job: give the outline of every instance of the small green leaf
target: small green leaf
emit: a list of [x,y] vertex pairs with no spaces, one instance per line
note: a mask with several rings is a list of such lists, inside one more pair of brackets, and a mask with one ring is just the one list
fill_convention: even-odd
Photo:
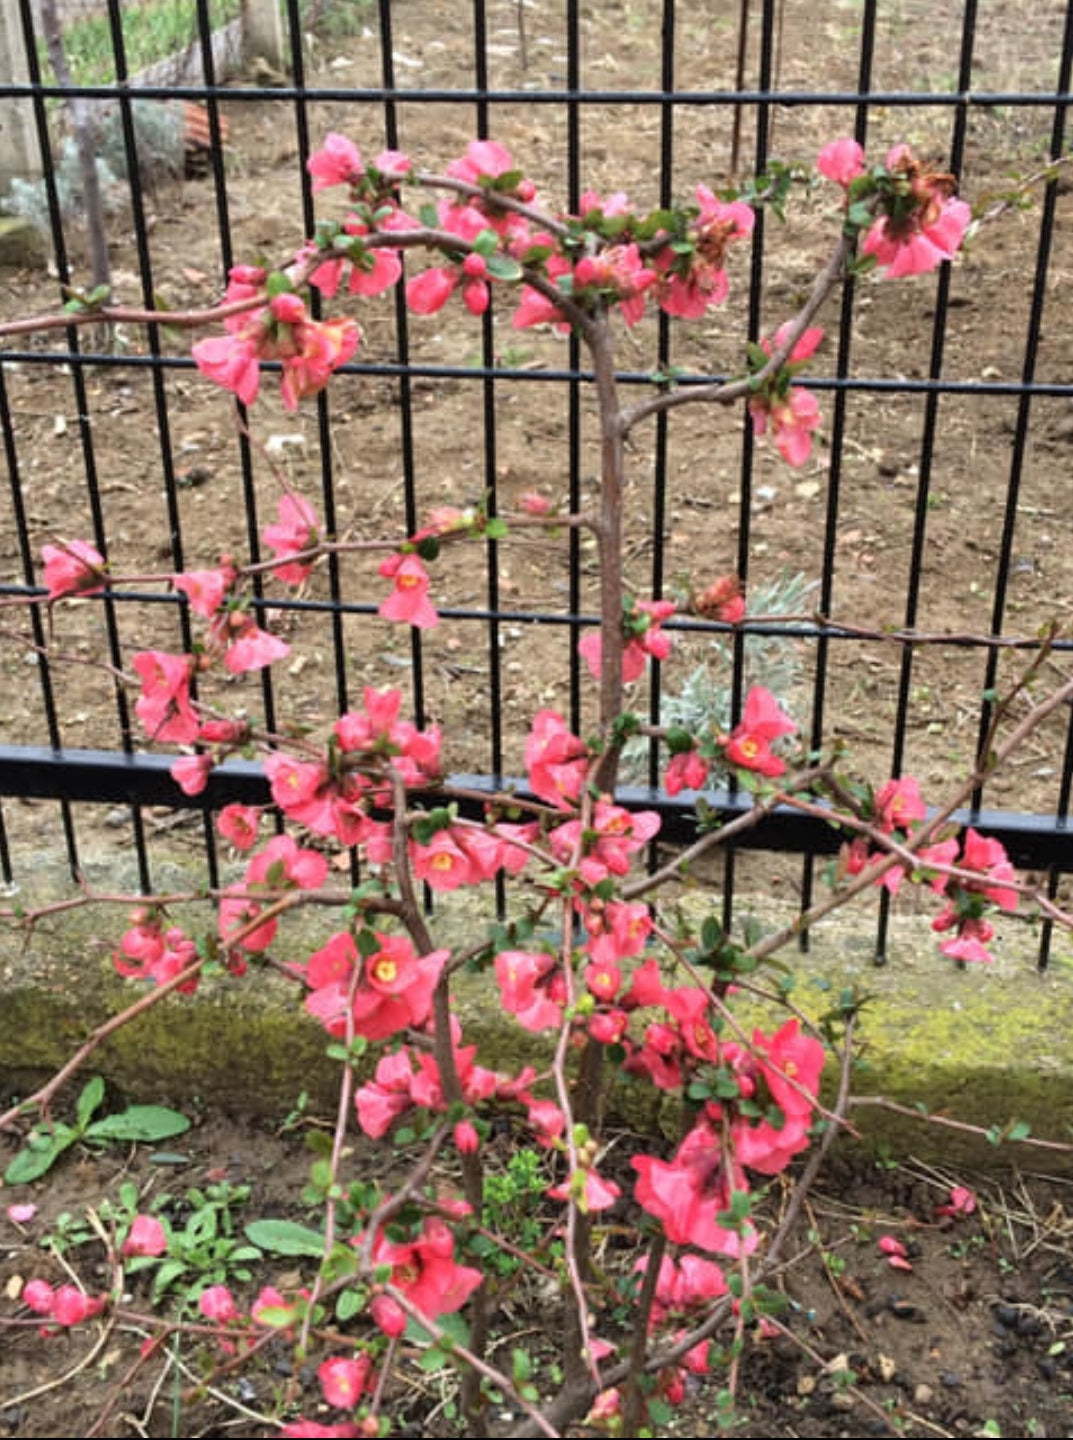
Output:
[[488,539],[501,540],[506,538],[509,534],[509,528],[505,521],[498,517],[491,517],[485,522],[484,533]]
[[244,1227],[244,1232],[248,1240],[262,1251],[272,1254],[297,1257],[302,1256],[320,1259],[324,1252],[324,1235],[295,1221],[266,1219],[252,1222]]
[[38,1130],[31,1132],[24,1148],[12,1161],[4,1173],[4,1182],[9,1185],[28,1183],[41,1177],[49,1170],[62,1153],[78,1140],[78,1132],[66,1125],[56,1125],[51,1133]]
[[185,1132],[190,1128],[190,1121],[183,1115],[163,1107],[149,1105],[133,1106],[122,1112],[92,1123],[86,1132],[88,1138],[96,1140],[113,1140],[127,1142],[153,1142],[170,1138]]
[[98,1076],[90,1080],[82,1090],[77,1103],[76,1111],[78,1128],[82,1131],[86,1129],[93,1115],[103,1102],[105,1089],[105,1083],[102,1077]]
[[498,280],[506,282],[515,282],[521,279],[523,272],[522,267],[516,260],[509,256],[497,253],[488,255],[486,259],[486,268],[489,275]]

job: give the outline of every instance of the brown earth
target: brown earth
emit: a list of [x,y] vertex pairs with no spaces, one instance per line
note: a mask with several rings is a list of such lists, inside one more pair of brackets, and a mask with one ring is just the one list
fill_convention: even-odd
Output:
[[[1016,1172],[1001,1179],[943,1172],[914,1161],[875,1163],[848,1154],[834,1162],[810,1200],[776,1286],[787,1299],[782,1337],[747,1342],[738,1394],[736,1434],[751,1436],[1065,1436],[1073,1434],[1073,1197],[1069,1181]],[[37,1322],[1,1323],[0,1435],[268,1436],[295,1412],[328,1424],[344,1418],[323,1408],[314,1370],[327,1353],[345,1353],[345,1343],[318,1342],[296,1374],[289,1346],[276,1344],[241,1375],[212,1373],[221,1355],[192,1336],[151,1356],[130,1375],[148,1330],[133,1317],[40,1341]],[[190,1217],[181,1202],[192,1187],[249,1186],[249,1199],[232,1207],[235,1228],[262,1217],[316,1220],[297,1198],[310,1173],[309,1116],[292,1129],[269,1130],[209,1113],[155,1157],[147,1149],[70,1152],[45,1181],[8,1190],[3,1200],[36,1201],[39,1213],[20,1228],[0,1215],[0,1275],[5,1317],[27,1314],[10,1300],[32,1275],[67,1284],[73,1275],[92,1294],[108,1288],[111,1277],[100,1241],[73,1242],[60,1260],[46,1252],[48,1236],[70,1237],[89,1210],[117,1200],[120,1183],[132,1181],[146,1210],[165,1192],[175,1198],[164,1211],[178,1227]],[[422,1370],[418,1346],[405,1345],[384,1409],[398,1435],[464,1434],[451,1415],[457,1377]],[[560,1328],[538,1276],[511,1279],[504,1326],[492,1353],[502,1362],[512,1346],[533,1347],[538,1389],[545,1394],[555,1356],[546,1339]],[[725,1383],[725,1370],[694,1382],[662,1435],[717,1435],[715,1395]],[[635,1252],[639,1212],[624,1200],[602,1219],[601,1266],[612,1275],[627,1270]],[[289,1292],[313,1281],[312,1262],[266,1256],[234,1290],[247,1305],[265,1283]],[[386,1181],[393,1163],[392,1148],[358,1143],[344,1165],[343,1180]],[[935,1217],[954,1182],[971,1185],[980,1204],[976,1214],[956,1221]],[[900,1238],[911,1256],[912,1273],[892,1271],[877,1246],[881,1236]],[[148,1280],[130,1276],[124,1287],[127,1316],[148,1312]],[[550,1236],[557,1216],[530,1195],[523,1218]],[[493,1403],[481,1434],[511,1434],[510,1408]],[[597,1317],[601,1335],[619,1336],[624,1313],[605,1307]],[[486,1154],[492,1171],[507,1161],[509,1140],[501,1137]],[[774,1216],[786,1198],[776,1184],[767,1205]],[[857,1378],[840,1384],[833,1376],[846,1370]],[[358,1321],[338,1328],[357,1337]]]

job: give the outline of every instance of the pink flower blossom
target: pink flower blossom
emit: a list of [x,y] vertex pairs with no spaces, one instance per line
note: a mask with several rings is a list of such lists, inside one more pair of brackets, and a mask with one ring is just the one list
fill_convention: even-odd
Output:
[[206,1288],[199,1297],[198,1306],[201,1314],[207,1319],[225,1324],[236,1319],[240,1313],[233,1295],[225,1285],[217,1284]]
[[846,188],[857,178],[864,173],[864,152],[857,140],[846,137],[828,143],[821,151],[817,160],[817,168],[823,176]]
[[785,762],[771,751],[771,743],[782,736],[795,733],[797,728],[795,723],[784,713],[775,697],[763,687],[753,686],[747,694],[743,719],[724,742],[724,754],[728,763],[756,772],[767,777],[776,777],[786,772]]
[[175,760],[170,768],[170,774],[185,794],[192,796],[202,793],[206,788],[212,767],[212,757],[206,753],[192,756],[181,756]]
[[140,1214],[133,1221],[129,1232],[121,1247],[121,1253],[126,1256],[135,1257],[143,1256],[158,1257],[166,1252],[168,1245],[167,1235],[161,1222],[156,1217]]
[[323,147],[308,158],[307,169],[313,180],[312,189],[314,193],[337,185],[353,184],[364,176],[364,167],[359,150],[347,137],[331,131],[326,137]]
[[535,715],[525,751],[525,762],[531,789],[541,799],[561,810],[570,810],[579,797],[589,763],[588,751],[583,741],[571,733],[562,717],[553,710],[541,710]]
[[45,564],[43,576],[50,600],[73,594],[100,594],[104,587],[106,564],[102,555],[90,543],[80,540],[73,540],[57,546],[43,545],[41,554]]
[[220,566],[212,570],[191,571],[176,573],[172,579],[176,589],[185,594],[195,612],[209,619],[214,618],[226,597],[234,585],[237,575],[234,565],[225,557]]
[[685,318],[700,319],[710,307],[724,302],[729,291],[729,283],[724,266],[728,245],[750,237],[756,220],[752,208],[742,201],[722,202],[704,184],[695,189],[701,212],[687,233],[693,244],[693,253],[680,254],[668,248],[658,253],[653,263],[662,276],[658,291],[660,307],[669,315]]
[[439,624],[439,615],[428,599],[429,577],[420,559],[415,554],[394,554],[379,564],[379,573],[394,582],[394,588],[381,605],[378,612],[383,619],[411,624],[418,628],[431,628]]
[[276,553],[276,557],[288,563],[276,565],[274,573],[286,583],[297,585],[307,578],[312,569],[312,561],[295,562],[287,558],[315,547],[319,542],[317,514],[307,500],[292,493],[287,493],[280,497],[278,504],[278,523],[264,527],[262,535],[265,544]]
[[240,851],[251,850],[256,843],[260,820],[263,811],[261,807],[249,806],[233,803],[226,806],[221,810],[217,820],[217,828],[220,834]]
[[936,1206],[934,1212],[937,1217],[963,1218],[975,1212],[977,1205],[975,1194],[971,1189],[963,1186],[953,1186],[950,1192],[950,1198],[947,1204]]
[[55,1297],[54,1289],[48,1282],[42,1279],[32,1279],[23,1287],[21,1298],[28,1307],[37,1314],[48,1316],[52,1314]]
[[366,1392],[375,1387],[375,1378],[372,1373],[372,1362],[369,1354],[363,1353],[356,1358],[334,1357],[325,1360],[318,1369],[317,1375],[325,1401],[334,1408],[349,1410],[354,1408]]
[[154,740],[187,744],[197,740],[199,721],[191,706],[189,691],[193,663],[191,657],[157,651],[137,652],[130,661],[142,680],[142,692],[135,704],[135,710],[149,737]]
[[873,256],[889,278],[929,272],[954,255],[960,247],[971,218],[970,206],[953,197],[955,182],[951,175],[926,170],[907,145],[898,145],[887,153],[885,164],[891,178],[880,190],[880,214],[867,233],[861,247],[864,254]]
[[544,952],[502,951],[495,957],[495,970],[503,1008],[515,1016],[522,1027],[534,1033],[556,1028],[561,1024],[565,997],[565,989],[556,958]]
[[480,1138],[475,1126],[469,1121],[460,1121],[455,1126],[453,1132],[453,1138],[456,1147],[461,1154],[469,1154],[474,1153],[480,1148]]
[[[362,960],[361,979],[350,1003],[353,1032],[370,1040],[383,1039],[409,1027],[423,1025],[430,1013],[433,991],[450,953],[444,948],[419,957],[406,937],[374,933],[381,948]],[[334,1037],[346,1034],[346,1017],[353,967],[357,962],[357,949],[349,932],[340,932],[310,958],[306,973],[312,988],[305,1006]]]

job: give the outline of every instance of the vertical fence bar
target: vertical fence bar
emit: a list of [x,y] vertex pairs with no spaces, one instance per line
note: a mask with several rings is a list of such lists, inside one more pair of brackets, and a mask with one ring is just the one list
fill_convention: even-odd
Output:
[[[837,534],[842,485],[848,394],[846,386],[838,386],[834,392],[818,610],[821,615],[829,616],[833,608]],[[829,655],[829,639],[825,632],[817,638],[810,738],[810,748],[817,751],[823,747]],[[852,273],[844,277],[840,302],[838,344],[835,372],[838,380],[845,380],[850,375],[854,324],[855,283]],[[871,88],[876,34],[876,0],[866,0],[861,23],[861,37],[858,61],[858,92],[865,98]],[[802,914],[811,907],[814,890],[814,857],[807,856],[802,866],[800,907]],[[869,105],[863,97],[855,107],[854,137],[863,149],[867,141]],[[799,948],[806,953],[810,943],[809,931],[804,929],[799,939]]]

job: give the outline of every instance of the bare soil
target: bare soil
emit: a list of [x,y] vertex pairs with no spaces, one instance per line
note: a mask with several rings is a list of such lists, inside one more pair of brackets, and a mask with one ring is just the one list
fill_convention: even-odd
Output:
[[[1002,1179],[946,1174],[916,1162],[878,1164],[848,1153],[836,1159],[809,1203],[777,1285],[787,1299],[784,1336],[747,1342],[732,1433],[748,1436],[1069,1436],[1073,1430],[1073,1187],[1055,1177],[1013,1174]],[[6,1191],[4,1201],[33,1199],[39,1210],[31,1223],[17,1228],[0,1213],[0,1288],[5,1292],[0,1433],[16,1436],[267,1436],[296,1412],[327,1424],[344,1418],[324,1408],[314,1374],[321,1359],[346,1347],[320,1340],[297,1373],[289,1346],[276,1343],[242,1376],[219,1371],[220,1353],[190,1336],[136,1364],[147,1329],[133,1321],[114,1321],[41,1341],[38,1326],[12,1299],[32,1275],[66,1284],[74,1275],[91,1294],[108,1288],[112,1276],[99,1241],[73,1246],[59,1262],[45,1250],[46,1237],[62,1233],[63,1215],[80,1219],[130,1180],[138,1186],[144,1209],[165,1190],[180,1202],[188,1190],[226,1183],[251,1188],[247,1202],[232,1209],[237,1228],[262,1216],[316,1222],[298,1198],[309,1176],[308,1122],[286,1133],[207,1113],[160,1158],[140,1149],[71,1152],[43,1182]],[[458,1377],[423,1371],[417,1346],[405,1345],[385,1409],[399,1435],[452,1436],[465,1431],[450,1415]],[[532,1347],[542,1392],[556,1356],[547,1339],[562,1329],[538,1275],[522,1273],[509,1282],[505,1325],[493,1352],[503,1358],[512,1346]],[[627,1199],[602,1218],[601,1263],[610,1274],[628,1270],[636,1252],[640,1213]],[[670,1426],[657,1434],[716,1435],[715,1396],[727,1377],[719,1371],[691,1385]],[[248,1304],[265,1283],[290,1293],[313,1280],[312,1262],[267,1257],[235,1291]],[[342,1178],[390,1183],[393,1149],[356,1142]],[[973,1185],[980,1205],[975,1215],[955,1221],[935,1216],[953,1182]],[[891,1270],[877,1244],[882,1235],[901,1239],[911,1256],[912,1273]],[[125,1282],[126,1311],[148,1313],[148,1279],[135,1276]],[[508,1406],[491,1404],[481,1434],[510,1434],[513,1426]],[[623,1317],[604,1307],[596,1317],[601,1335],[619,1339]],[[510,1140],[501,1139],[486,1156],[493,1169],[508,1158]],[[554,1230],[556,1216],[537,1207],[525,1215]],[[768,1200],[773,1215],[784,1199],[777,1184]],[[177,1202],[167,1213],[178,1223],[187,1218]],[[334,1328],[357,1337],[359,1321]],[[0,1158],[6,1164],[14,1145],[6,1140]]]

